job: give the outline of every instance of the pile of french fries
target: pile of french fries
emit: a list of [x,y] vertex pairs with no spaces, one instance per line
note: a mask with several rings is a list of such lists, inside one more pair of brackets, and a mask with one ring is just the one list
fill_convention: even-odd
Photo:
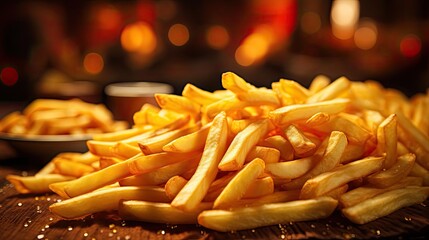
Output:
[[329,217],[336,209],[354,223],[365,224],[402,208],[425,201],[429,194],[429,92],[408,98],[397,90],[385,88],[375,81],[353,82],[344,77],[332,81],[324,76],[317,76],[307,89],[295,81],[283,79],[272,83],[272,89],[255,87],[234,73],[228,71],[222,75],[223,90],[207,92],[191,84],[186,85],[181,95],[156,94],[157,106],[146,104],[134,115],[134,125],[129,129],[112,133],[94,135],[93,140],[88,141],[89,153],[61,153],[35,175],[30,177],[8,176],[9,181],[22,193],[40,193],[52,190],[65,200],[50,205],[50,211],[65,219],[80,218],[97,212],[117,210],[122,219],[159,223],[182,224],[197,224],[219,231],[243,230],[288,222],[314,220]]
[[29,104],[22,112],[16,111],[10,113],[0,120],[0,132],[9,134],[25,136],[26,135],[76,135],[105,133],[123,130],[129,128],[128,123],[121,121],[115,121],[110,111],[102,104],[94,104],[85,102],[79,99],[62,100],[52,99],[36,99]]

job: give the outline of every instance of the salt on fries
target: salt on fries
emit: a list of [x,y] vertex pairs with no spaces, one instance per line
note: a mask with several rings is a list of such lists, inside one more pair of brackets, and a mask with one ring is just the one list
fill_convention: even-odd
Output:
[[[146,104],[134,115],[134,124],[131,129],[96,135],[88,142],[89,153],[61,153],[37,174],[30,177],[7,176],[20,193],[41,193],[50,189],[66,199],[50,206],[50,211],[64,218],[77,218],[100,211],[117,210],[122,218],[149,222],[179,224],[197,223],[205,227],[220,231],[242,230],[294,221],[305,221],[329,217],[337,208],[352,222],[363,224],[385,216],[401,208],[425,201],[429,194],[429,120],[423,116],[428,116],[429,93],[417,95],[409,99],[397,91],[384,88],[374,81],[354,82],[344,77],[332,81],[325,76],[317,76],[308,89],[294,81],[285,79],[272,83],[272,89],[256,87],[232,72],[222,74],[223,90],[209,92],[190,84],[186,85],[181,96],[166,94],[155,95],[160,107]],[[43,109],[53,115],[75,116],[76,112],[53,101],[51,106],[59,106],[57,110],[43,108],[43,104],[36,102],[25,110],[35,123],[49,117],[36,112]],[[20,129],[19,124],[28,124],[13,112],[1,122],[0,129]],[[99,117],[94,122],[100,122],[106,117]]]
[[70,135],[89,134],[108,133],[126,129],[129,123],[114,120],[111,112],[103,104],[91,104],[78,99],[65,100],[47,99],[37,99],[32,102],[21,112],[13,112],[4,117],[0,122],[0,132],[17,135]]

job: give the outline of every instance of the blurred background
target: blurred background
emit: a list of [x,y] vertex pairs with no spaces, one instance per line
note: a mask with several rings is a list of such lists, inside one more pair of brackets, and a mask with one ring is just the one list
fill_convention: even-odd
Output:
[[238,74],[256,86],[270,86],[271,82],[284,78],[298,81],[306,87],[317,74],[323,74],[333,79],[344,75],[353,80],[360,81],[370,79],[379,81],[385,86],[399,89],[409,96],[425,92],[429,85],[429,0],[381,0],[377,1],[365,0],[240,0],[236,1],[220,0],[215,1],[199,0],[178,1],[173,0],[105,1],[69,1],[1,1],[0,6],[0,106],[5,112],[14,102],[27,103],[35,98],[44,97],[66,98],[78,97],[91,102],[105,102],[104,87],[110,83],[142,81],[167,83],[173,86],[175,93],[179,94],[186,83],[190,82],[203,89],[212,91],[221,88],[220,77],[223,72],[232,71]]

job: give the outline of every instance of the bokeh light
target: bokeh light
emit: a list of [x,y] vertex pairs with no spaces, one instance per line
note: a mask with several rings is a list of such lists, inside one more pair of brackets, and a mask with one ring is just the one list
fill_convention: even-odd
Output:
[[169,29],[168,34],[168,38],[171,43],[176,46],[182,46],[186,44],[189,40],[190,35],[189,32],[188,28],[185,25],[181,24],[173,24]]
[[206,39],[207,43],[211,48],[219,50],[225,48],[228,44],[230,40],[230,37],[228,32],[225,27],[217,25],[214,25],[207,29],[206,34]]
[[345,40],[353,37],[355,26],[359,18],[360,12],[360,8],[358,0],[334,0],[331,11],[331,17],[332,31],[333,35],[339,39]]
[[378,30],[376,25],[373,21],[369,20],[367,20],[362,22],[357,30],[355,31],[354,38],[355,45],[359,48],[363,50],[368,50],[374,47],[377,41],[378,35]]
[[411,34],[404,37],[403,37],[400,43],[400,51],[403,56],[411,58],[416,56],[420,53],[421,49],[421,41],[419,37],[413,34]]
[[101,72],[103,70],[104,66],[104,61],[101,55],[97,53],[89,53],[85,55],[83,63],[84,68],[88,73],[93,74],[97,74]]
[[130,24],[125,27],[121,35],[121,42],[122,46],[126,51],[133,52],[138,52],[146,54],[152,53],[156,49],[157,43],[157,39],[155,34],[152,28],[148,23],[142,22],[135,22],[137,23]]
[[15,85],[18,80],[19,76],[17,71],[15,68],[11,67],[6,67],[4,68],[3,68],[0,74],[0,77],[3,84],[7,86],[11,86]]

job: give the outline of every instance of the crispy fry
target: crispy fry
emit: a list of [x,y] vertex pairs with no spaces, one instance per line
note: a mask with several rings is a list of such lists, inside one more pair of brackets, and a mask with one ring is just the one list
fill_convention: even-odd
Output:
[[6,176],[7,180],[14,185],[15,189],[20,193],[24,194],[31,193],[45,193],[50,192],[49,185],[52,183],[60,182],[70,180],[75,178],[71,176],[66,176],[58,174],[45,174],[43,175],[33,176],[29,176],[25,177],[14,175],[10,175]]
[[364,201],[351,207],[342,209],[342,212],[348,219],[355,223],[360,224],[364,224],[372,221],[376,219],[387,215],[401,208],[409,206],[415,204],[423,202],[429,195],[429,187],[406,187],[408,188],[397,189],[386,192]]
[[294,150],[295,155],[300,156],[305,156],[312,152],[316,147],[316,145],[303,134],[297,127],[293,125],[289,125],[286,129],[285,131],[285,135],[288,140],[291,144]]
[[249,83],[246,82],[246,81],[236,74],[232,72],[227,72],[222,74],[222,86],[226,89],[237,94],[249,91],[250,90],[255,89],[255,87]]
[[274,163],[279,162],[280,156],[280,151],[274,148],[259,146],[255,146],[247,155],[245,161],[245,162],[249,162],[254,159],[257,158],[263,159],[265,163]]
[[255,146],[259,139],[266,135],[268,132],[268,120],[264,119],[251,124],[238,134],[234,138],[232,142],[228,148],[219,165],[219,169],[223,171],[232,171],[241,169],[245,161],[246,156],[250,151],[253,146]]
[[381,154],[386,153],[386,156],[384,164],[384,168],[390,168],[395,164],[397,155],[397,141],[398,143],[397,134],[397,128],[396,115],[393,114],[388,117],[378,126],[377,133],[377,146],[375,152],[380,155]]
[[180,191],[186,184],[189,181],[184,178],[176,175],[176,176],[171,177],[166,183],[164,187],[167,197],[171,200],[175,198]]
[[195,118],[199,113],[200,109],[200,105],[196,103],[193,102],[187,98],[184,97],[171,94],[155,94],[155,97],[157,102],[161,108],[187,113],[194,117]]
[[249,163],[245,166],[234,176],[214,202],[213,207],[214,209],[224,208],[228,207],[232,203],[242,198],[246,192],[252,182],[257,178],[263,173],[265,167],[265,163],[262,159],[256,158]]
[[335,114],[343,111],[347,106],[351,100],[339,98],[337,99],[319,102],[315,103],[297,104],[282,107],[277,109],[270,112],[269,116],[272,121],[277,125],[282,126],[286,125],[294,121],[303,119],[307,119],[319,112],[324,112],[328,114]]
[[228,132],[226,117],[225,112],[222,112],[216,116],[213,121],[208,134],[202,157],[195,173],[170,204],[175,208],[186,211],[191,211],[197,208],[199,204],[207,193],[210,184],[215,178],[218,171],[218,165],[225,151]]
[[52,204],[49,208],[50,211],[59,216],[66,219],[80,218],[93,213],[118,209],[119,202],[122,200],[141,200],[159,202],[168,202],[169,200],[166,195],[164,189],[157,187],[133,187],[118,187],[108,188],[81,195],[76,197]]
[[245,207],[228,210],[207,210],[202,212],[198,217],[198,223],[203,226],[212,229],[223,232],[255,228],[265,226],[292,221],[294,222],[311,220],[325,218],[329,216],[335,209],[337,205],[337,201],[329,197],[320,197],[322,198],[307,200],[300,200],[283,203],[273,203],[252,207]]
[[274,163],[268,163],[265,168],[267,172],[276,177],[286,179],[294,179],[299,177],[303,175],[311,169],[313,161],[313,157],[306,157],[308,158],[296,159],[298,160],[280,162]]
[[388,169],[384,171],[373,174],[367,177],[367,181],[371,184],[377,187],[385,188],[392,185],[405,177],[409,174],[413,167],[415,160],[415,154],[409,153],[398,157],[396,162]]
[[341,77],[336,80],[322,89],[312,95],[307,99],[307,103],[312,103],[330,100],[341,94],[345,91],[350,87],[351,83],[346,77]]
[[276,149],[280,152],[280,159],[286,161],[292,160],[294,157],[294,151],[292,146],[290,142],[286,139],[280,135],[275,135],[265,139],[262,143],[264,146],[269,147]]
[[192,84],[188,83],[189,84],[186,84],[182,92],[182,96],[183,96],[201,105],[207,105],[222,99],[222,96],[203,90],[197,87]]
[[353,180],[363,177],[367,176],[372,173],[376,171],[381,169],[384,157],[368,157],[361,160],[358,160],[348,164],[339,167],[331,171],[323,173],[315,177],[308,180],[304,185],[301,190],[300,199],[308,199],[317,197],[322,195]]
[[56,171],[61,174],[66,176],[79,177],[85,175],[94,171],[94,168],[88,165],[81,163],[64,159],[54,159],[53,162],[55,166]]
[[162,150],[168,152],[182,152],[182,153],[198,151],[203,149],[206,141],[207,137],[211,124],[206,124],[206,125],[202,127],[198,130],[194,132],[175,139],[166,144],[162,147]]

